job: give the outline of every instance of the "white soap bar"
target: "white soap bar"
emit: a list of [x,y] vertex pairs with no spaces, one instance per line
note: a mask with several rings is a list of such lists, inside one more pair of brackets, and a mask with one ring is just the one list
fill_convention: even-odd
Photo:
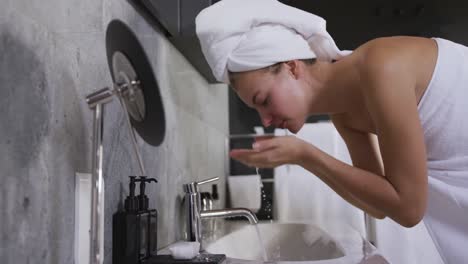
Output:
[[198,255],[200,248],[200,243],[198,242],[191,242],[181,241],[173,244],[169,246],[169,250],[171,254],[174,259],[191,259]]

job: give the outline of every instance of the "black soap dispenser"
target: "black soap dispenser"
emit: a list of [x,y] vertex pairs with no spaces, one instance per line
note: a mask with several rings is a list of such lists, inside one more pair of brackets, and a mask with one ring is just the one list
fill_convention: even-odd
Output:
[[[155,179],[142,176],[136,179],[136,176],[129,176],[130,180],[129,187],[129,194],[126,198],[124,204],[124,210],[119,210],[113,217],[113,259],[112,264],[138,264],[150,257],[156,254],[157,248],[157,211],[154,209],[148,209],[148,198],[145,193],[145,186],[147,182],[157,182]],[[140,194],[135,196],[136,183],[140,183]]]
[[140,250],[140,255],[144,257],[144,259],[156,255],[157,249],[157,209],[149,209],[149,200],[145,192],[146,183],[157,182],[157,180],[153,178],[148,178],[142,175],[139,180],[140,184],[140,192],[138,196],[139,209],[140,221],[140,239],[141,243]]

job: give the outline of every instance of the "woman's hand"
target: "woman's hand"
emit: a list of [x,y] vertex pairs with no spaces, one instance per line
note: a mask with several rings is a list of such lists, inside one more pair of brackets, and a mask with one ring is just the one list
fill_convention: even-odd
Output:
[[231,157],[251,167],[264,168],[273,168],[285,164],[296,164],[300,163],[303,155],[304,149],[309,144],[306,142],[294,136],[280,136],[276,137],[269,137],[257,138],[251,149],[235,149],[230,152]]

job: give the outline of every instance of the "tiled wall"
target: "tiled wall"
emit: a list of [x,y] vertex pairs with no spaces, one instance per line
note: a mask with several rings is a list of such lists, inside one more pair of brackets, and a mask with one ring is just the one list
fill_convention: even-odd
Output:
[[[153,147],[138,139],[148,175],[159,179],[156,186],[149,187],[150,206],[159,210],[159,248],[181,238],[180,202],[183,194],[182,183],[221,175],[220,193],[224,193],[225,157],[225,143],[228,133],[228,91],[225,85],[208,85],[205,81],[168,41],[146,23],[126,0],[53,0],[45,2],[17,0],[3,0],[0,12],[0,173],[2,182],[0,186],[0,263],[73,263],[74,231],[74,202],[75,172],[90,172],[91,156],[92,114],[84,100],[85,96],[96,89],[111,85],[105,50],[105,33],[107,25],[112,19],[120,19],[130,26],[140,40],[148,55],[160,87],[166,118],[166,135],[162,146]],[[127,175],[139,173],[124,117],[118,103],[114,101],[106,106],[104,138],[105,150],[105,263],[111,263],[111,217],[128,191]]]

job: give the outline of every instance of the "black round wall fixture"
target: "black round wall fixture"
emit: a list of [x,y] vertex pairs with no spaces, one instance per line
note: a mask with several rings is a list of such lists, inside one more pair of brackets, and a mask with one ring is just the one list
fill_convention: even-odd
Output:
[[153,146],[158,146],[162,143],[165,133],[165,117],[163,104],[158,85],[151,66],[142,46],[135,35],[127,25],[119,20],[112,20],[107,27],[106,36],[106,42],[107,58],[109,67],[114,83],[120,83],[123,76],[116,76],[116,64],[121,65],[117,67],[123,68],[131,77],[138,81],[138,85],[141,89],[142,94],[138,94],[136,97],[141,103],[139,107],[129,107],[127,106],[131,124],[144,141]]

